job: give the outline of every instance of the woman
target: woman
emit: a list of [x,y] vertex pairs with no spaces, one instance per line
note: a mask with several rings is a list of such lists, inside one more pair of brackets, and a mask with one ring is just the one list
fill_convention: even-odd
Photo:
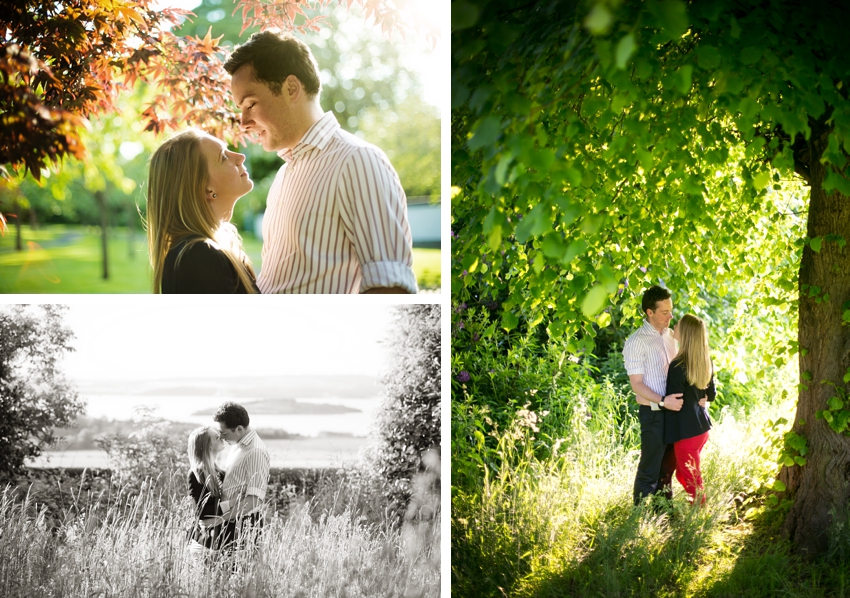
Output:
[[[706,327],[701,319],[692,315],[684,315],[674,328],[673,336],[679,343],[679,352],[670,365],[668,372],[666,394],[683,393],[683,403],[680,411],[665,411],[665,443],[674,445],[676,461],[676,477],[689,495],[689,499],[693,504],[697,492],[704,488],[700,470],[700,453],[707,440],[711,424],[706,408],[700,405],[700,400],[704,398],[712,402],[716,395]],[[702,495],[699,503],[704,503],[705,499]]]
[[190,550],[197,554],[212,554],[226,544],[228,539],[223,527],[222,511],[219,504],[221,499],[221,490],[225,472],[216,466],[215,459],[225,446],[218,430],[210,427],[199,427],[190,433],[188,441],[188,453],[190,468],[188,475],[188,483],[190,494],[195,502],[197,519],[192,529],[190,537]]
[[173,136],[164,142],[151,156],[147,202],[147,230],[155,293],[258,293],[254,273],[235,227],[230,222],[236,201],[254,187],[244,167],[245,156],[228,150],[223,142],[197,129],[189,129]]

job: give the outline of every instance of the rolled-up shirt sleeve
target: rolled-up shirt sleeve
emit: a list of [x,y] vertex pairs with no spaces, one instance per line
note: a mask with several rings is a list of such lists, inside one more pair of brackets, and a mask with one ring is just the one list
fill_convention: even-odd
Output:
[[629,376],[641,374],[645,375],[645,364],[644,353],[645,345],[637,341],[634,337],[630,337],[624,344],[623,353],[625,368]]
[[341,171],[338,192],[341,219],[347,235],[355,250],[362,272],[360,292],[379,287],[402,287],[411,293],[416,293],[418,289],[413,268],[412,237],[407,214],[406,196],[396,173],[386,156],[380,149],[373,147],[363,147],[351,153]]

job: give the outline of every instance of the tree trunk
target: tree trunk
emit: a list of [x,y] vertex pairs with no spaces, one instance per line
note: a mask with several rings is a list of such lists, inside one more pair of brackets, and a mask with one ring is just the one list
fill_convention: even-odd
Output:
[[129,203],[127,205],[127,214],[128,222],[127,220],[128,240],[128,257],[130,261],[134,261],[135,255],[135,228],[134,226],[136,213],[135,208],[135,204]]
[[[785,531],[801,553],[814,556],[828,549],[831,527],[836,517],[846,520],[850,490],[850,437],[834,432],[825,420],[816,418],[815,412],[826,408],[829,398],[840,395],[833,384],[846,393],[847,385],[842,380],[850,365],[850,327],[842,325],[843,306],[850,300],[850,245],[841,246],[834,240],[823,240],[820,251],[816,253],[809,244],[804,247],[799,277],[799,334],[801,387],[793,431],[807,439],[807,465],[784,468],[780,477],[788,487],[788,494],[794,501],[785,523]],[[811,190],[807,234],[809,238],[839,235],[850,244],[850,199],[835,191],[827,194],[822,187],[828,165],[821,164],[820,159],[826,147],[827,132],[813,131],[809,147],[808,173]],[[812,294],[812,287],[819,287],[819,291]]]
[[[21,217],[20,201],[16,195],[13,199],[13,201],[15,212],[16,238],[16,251],[22,251]],[[18,192],[17,190],[13,191],[17,194]]]
[[108,252],[107,239],[108,213],[106,197],[103,191],[96,191],[95,196],[98,202],[101,214],[102,249],[102,259],[103,269],[102,278],[107,281],[108,277]]

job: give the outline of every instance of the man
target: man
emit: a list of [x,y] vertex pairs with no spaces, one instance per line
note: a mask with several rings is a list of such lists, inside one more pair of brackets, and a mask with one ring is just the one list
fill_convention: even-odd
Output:
[[213,419],[218,425],[221,439],[234,446],[227,461],[220,505],[228,526],[227,534],[239,542],[239,536],[252,527],[261,528],[263,524],[263,503],[268,485],[270,460],[266,447],[255,431],[249,427],[250,421],[247,411],[243,406],[233,402],[225,402],[216,412]]
[[224,66],[231,75],[231,93],[242,114],[242,129],[255,133],[265,151],[274,151],[285,160],[270,189],[263,224],[262,268],[256,284],[263,293],[414,293],[418,290],[412,267],[412,238],[407,217],[406,197],[393,167],[382,150],[342,130],[332,112],[323,112],[319,102],[321,86],[317,64],[307,45],[295,38],[262,31],[235,50]]
[[670,292],[659,286],[652,286],[643,295],[642,308],[646,316],[643,326],[629,336],[624,345],[623,355],[631,386],[640,405],[639,414],[641,429],[641,454],[634,486],[634,501],[636,505],[647,496],[657,494],[672,500],[672,477],[676,464],[673,446],[664,444],[664,409],[678,411],[683,407],[682,392],[665,396],[668,367],[677,354],[678,349],[669,326],[672,316],[673,305]]

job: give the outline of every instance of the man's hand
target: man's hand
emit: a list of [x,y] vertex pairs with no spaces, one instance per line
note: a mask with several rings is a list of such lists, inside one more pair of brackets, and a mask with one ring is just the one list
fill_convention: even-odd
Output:
[[207,517],[200,520],[200,524],[204,529],[208,529],[220,524],[223,522],[223,518],[215,516],[216,517]]
[[700,399],[699,402],[700,407],[705,408],[707,407],[707,399],[708,398],[704,397]]
[[676,393],[665,396],[663,400],[664,404],[664,408],[671,411],[680,411],[683,405],[683,401],[682,397],[683,393]]
[[410,294],[406,288],[398,286],[391,287],[374,287],[367,290],[362,293],[364,294]]

